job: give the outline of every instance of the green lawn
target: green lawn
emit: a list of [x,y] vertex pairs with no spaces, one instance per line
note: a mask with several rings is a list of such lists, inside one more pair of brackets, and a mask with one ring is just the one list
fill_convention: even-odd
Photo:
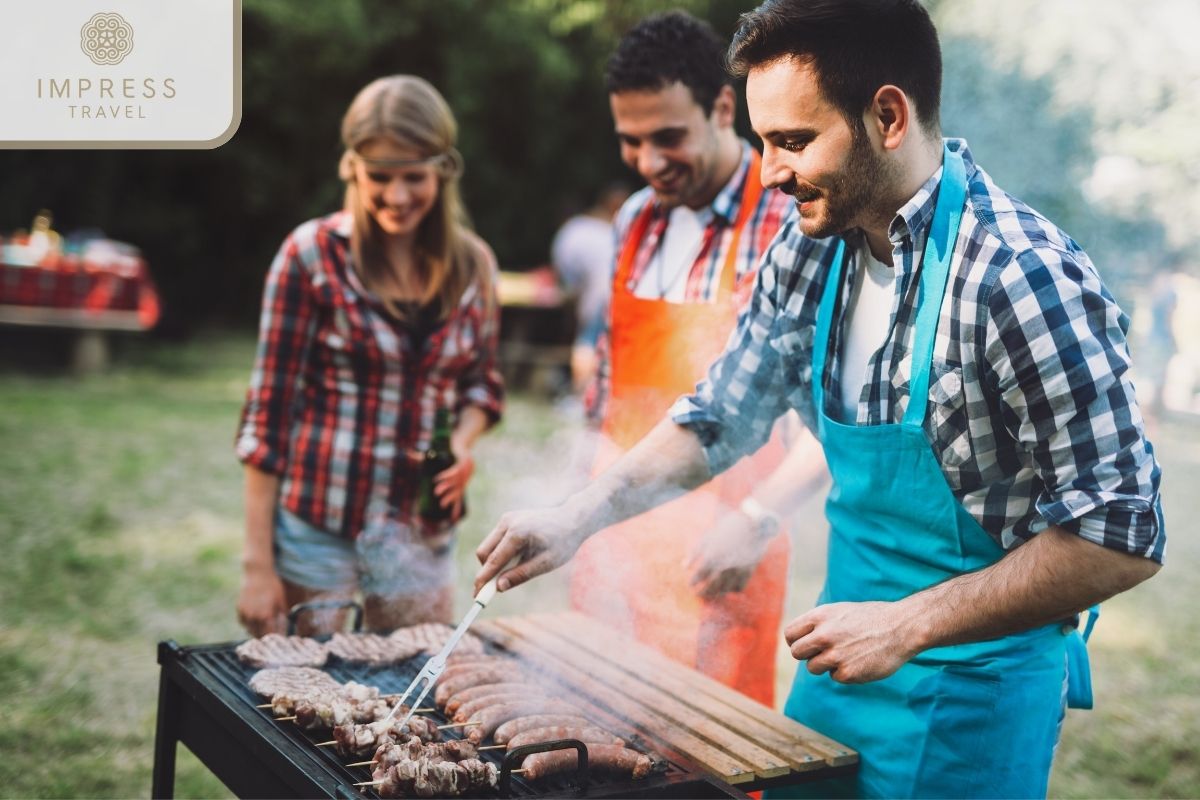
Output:
[[[209,338],[182,345],[127,343],[109,373],[85,379],[8,371],[0,375],[0,538],[6,549],[0,564],[0,695],[4,698],[0,740],[0,795],[21,797],[144,796],[149,792],[157,682],[156,642],[167,637],[189,644],[238,638],[234,612],[240,547],[240,470],[231,453],[233,431],[253,352],[249,339]],[[1098,710],[1068,715],[1051,792],[1060,797],[1176,797],[1200,795],[1200,621],[1200,545],[1195,534],[1200,528],[1200,427],[1175,422],[1159,432],[1171,538],[1167,569],[1149,584],[1106,605],[1092,647]],[[481,445],[470,518],[462,530],[460,600],[467,599],[472,549],[498,514],[509,507],[553,502],[579,480],[574,416],[528,398],[513,398],[505,424]],[[815,594],[822,559],[820,509],[814,502],[801,517],[814,521],[800,530],[789,610],[800,612]],[[566,602],[561,577],[555,575],[496,601],[492,614],[561,607]],[[177,784],[179,797],[229,796],[221,784],[181,748]],[[781,647],[780,665],[790,674],[791,665]]]

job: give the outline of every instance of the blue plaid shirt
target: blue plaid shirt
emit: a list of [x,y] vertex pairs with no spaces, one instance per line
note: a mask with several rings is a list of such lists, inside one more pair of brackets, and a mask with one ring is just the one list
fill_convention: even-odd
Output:
[[[1054,524],[1099,544],[1161,562],[1165,543],[1159,494],[1160,473],[1136,403],[1126,340],[1128,322],[1080,246],[1037,212],[1001,190],[973,161],[963,140],[947,140],[965,158],[968,191],[936,337],[925,431],[950,488],[965,508],[1000,545],[1009,550]],[[838,240],[806,238],[791,217],[766,253],[753,294],[725,351],[693,393],[677,400],[669,416],[698,435],[714,475],[765,443],[775,419],[792,407],[815,430],[812,364],[816,313]],[[857,425],[900,423],[906,408],[921,259],[941,178],[940,168],[896,215],[889,230],[896,279],[888,337],[869,362],[858,404]],[[841,310],[833,325],[825,414],[839,418]],[[859,262],[851,255],[838,309],[845,309]],[[861,233],[847,235],[848,252],[857,254]]]

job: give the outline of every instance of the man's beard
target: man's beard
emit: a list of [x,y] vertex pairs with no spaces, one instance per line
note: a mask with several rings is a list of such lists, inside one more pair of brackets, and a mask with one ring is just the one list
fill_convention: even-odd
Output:
[[[803,220],[802,225],[805,233],[812,238],[827,238],[859,226],[878,213],[881,208],[889,206],[891,169],[884,159],[873,151],[865,131],[860,124],[852,127],[852,147],[843,167],[819,197],[824,200],[824,215],[820,218]],[[794,181],[781,188],[794,197],[802,192]]]

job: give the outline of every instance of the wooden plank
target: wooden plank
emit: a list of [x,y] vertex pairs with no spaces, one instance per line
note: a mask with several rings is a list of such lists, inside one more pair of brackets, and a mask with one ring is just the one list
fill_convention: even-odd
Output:
[[[621,725],[631,728],[648,740],[659,743],[666,749],[671,750],[733,785],[755,780],[755,775],[749,764],[714,748],[688,731],[667,725],[659,724],[659,720],[648,717],[645,710],[616,691],[596,681],[591,674],[557,657],[493,621],[475,623],[473,630],[528,662],[555,676],[563,683],[570,686],[583,697],[615,715]],[[620,735],[621,730],[613,730]]]
[[582,666],[577,663],[574,646],[552,635],[540,632],[526,621],[514,622],[501,619],[493,621],[494,625],[511,634],[514,640],[523,642],[552,657],[559,668],[566,666],[577,674],[581,689],[602,699],[617,715],[639,723],[697,762],[729,781],[779,777],[791,773],[789,765],[771,753],[680,703],[674,696],[651,687],[604,662],[598,661]]
[[627,671],[640,662],[641,668],[635,674],[679,694],[675,686],[686,685],[689,699],[712,709],[711,713],[719,717],[733,713],[729,723],[762,736],[764,745],[777,750],[780,745],[794,744],[787,750],[797,755],[794,743],[831,766],[843,766],[859,762],[858,754],[853,750],[751,699],[705,675],[682,665],[658,651],[616,631],[599,621],[576,612],[528,614],[529,623],[552,631],[587,651],[590,657],[602,657]]
[[[803,736],[781,730],[783,724],[771,718],[788,719],[736,691],[725,699],[710,692],[712,684],[723,689],[728,688],[705,675],[681,665],[657,651],[622,636],[601,623],[590,619],[578,623],[575,618],[582,615],[552,614],[536,614],[529,617],[530,622],[578,647],[582,658],[605,660],[628,674],[678,698],[721,725],[737,732],[775,755],[796,771],[807,771],[856,762],[853,752],[801,726],[796,726],[809,733]],[[810,738],[816,736],[838,748],[830,751]]]

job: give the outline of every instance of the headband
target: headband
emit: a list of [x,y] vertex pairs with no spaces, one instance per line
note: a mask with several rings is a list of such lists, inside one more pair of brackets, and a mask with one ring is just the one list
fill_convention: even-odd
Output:
[[414,159],[370,159],[366,158],[356,151],[348,151],[347,155],[351,155],[360,160],[369,168],[383,169],[402,168],[416,166],[432,166],[440,171],[444,178],[453,178],[461,175],[463,168],[462,157],[456,149],[450,148],[447,152],[424,158]]

